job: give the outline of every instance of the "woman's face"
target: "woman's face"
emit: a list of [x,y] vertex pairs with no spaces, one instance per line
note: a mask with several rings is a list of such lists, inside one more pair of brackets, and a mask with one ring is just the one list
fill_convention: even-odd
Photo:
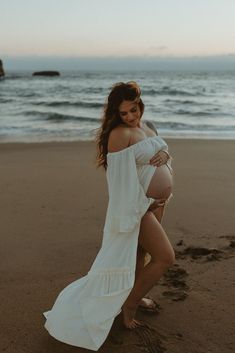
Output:
[[119,108],[119,112],[121,119],[123,122],[124,123],[130,127],[136,127],[139,123],[141,116],[139,105],[136,101],[127,101],[125,100],[120,104]]

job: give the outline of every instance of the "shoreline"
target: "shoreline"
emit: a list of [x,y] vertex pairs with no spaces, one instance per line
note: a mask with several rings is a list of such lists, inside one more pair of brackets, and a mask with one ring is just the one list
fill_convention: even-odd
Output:
[[[82,139],[80,140],[53,140],[39,141],[41,140],[35,141],[0,141],[0,145],[20,145],[20,144],[24,145],[28,145],[33,144],[31,145],[42,144],[49,144],[47,145],[54,144],[69,144],[90,143],[95,143],[94,139]],[[180,137],[182,136],[176,137],[160,135],[159,133],[159,136],[166,140],[175,141],[215,141],[230,142],[235,142],[235,137],[228,138],[222,137],[221,138],[215,137]]]

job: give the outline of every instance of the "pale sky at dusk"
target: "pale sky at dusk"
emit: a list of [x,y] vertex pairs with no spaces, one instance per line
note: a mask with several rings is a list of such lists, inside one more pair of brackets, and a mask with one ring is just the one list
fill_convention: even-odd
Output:
[[5,55],[14,56],[22,55],[55,56],[114,56],[198,56],[235,54],[235,0],[115,0],[0,0],[0,57]]

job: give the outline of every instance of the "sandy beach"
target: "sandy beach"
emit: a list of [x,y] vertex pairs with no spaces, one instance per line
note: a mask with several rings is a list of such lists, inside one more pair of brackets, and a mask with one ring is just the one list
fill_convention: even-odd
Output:
[[[45,329],[43,312],[50,309],[60,291],[69,284],[87,273],[100,247],[108,199],[105,171],[95,168],[95,144],[91,142],[64,143],[15,143],[0,144],[0,204],[1,220],[0,224],[1,242],[1,299],[0,350],[5,353],[57,353],[88,352],[86,350],[64,344],[52,338]],[[160,306],[159,315],[149,315],[139,312],[137,318],[147,323],[145,328],[132,331],[124,330],[120,324],[120,318],[116,319],[109,336],[99,351],[107,353],[137,353],[141,352],[156,353],[226,353],[233,352],[235,343],[234,280],[235,262],[234,258],[235,238],[235,225],[234,216],[235,194],[234,190],[235,170],[234,157],[235,141],[166,139],[173,157],[174,181],[174,196],[169,203],[164,218],[163,225],[175,249],[177,259],[176,263],[165,275],[161,281],[150,293]]]

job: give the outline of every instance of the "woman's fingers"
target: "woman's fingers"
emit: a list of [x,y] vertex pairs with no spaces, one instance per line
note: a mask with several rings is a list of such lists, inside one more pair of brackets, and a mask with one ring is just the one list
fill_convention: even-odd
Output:
[[165,203],[165,201],[162,201],[157,203],[157,207],[160,207],[164,205]]
[[150,161],[150,165],[157,166],[158,167],[164,164],[160,159],[156,159],[158,160],[154,160]]
[[152,165],[156,166],[158,167],[166,163],[167,159],[167,158],[166,154],[161,151],[158,152],[158,153],[151,158],[149,162],[151,166]]
[[152,210],[162,206],[164,206],[166,200],[164,199],[157,199],[150,205],[149,210]]

